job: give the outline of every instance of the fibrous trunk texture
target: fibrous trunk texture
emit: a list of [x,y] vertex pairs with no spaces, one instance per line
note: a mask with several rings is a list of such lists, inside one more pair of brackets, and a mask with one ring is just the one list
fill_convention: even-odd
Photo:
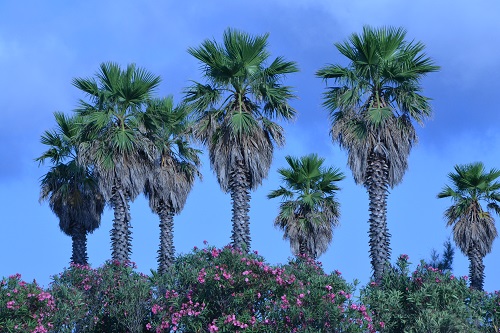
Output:
[[80,265],[87,265],[88,258],[87,255],[87,236],[86,231],[83,225],[77,223],[73,229],[72,240],[72,255],[71,259],[72,263]]
[[471,247],[468,254],[469,260],[469,266],[470,286],[474,289],[481,291],[483,290],[484,278],[484,271],[485,267],[483,263],[483,257],[480,252],[473,243]]
[[309,249],[308,243],[306,239],[303,238],[299,240],[299,254],[303,256],[305,256],[311,259],[316,260],[316,254],[314,250],[310,248]]
[[111,231],[112,255],[112,259],[121,263],[126,263],[130,260],[131,246],[130,215],[129,211],[130,207],[126,196],[122,188],[119,184],[114,184],[112,191],[111,204],[114,211],[114,215],[113,226]]
[[251,239],[250,240],[249,217],[249,204],[250,200],[248,175],[242,161],[237,161],[230,173],[229,187],[232,203],[232,235],[231,237],[233,246],[244,251],[249,251]]
[[168,268],[174,263],[175,249],[173,241],[173,220],[174,214],[171,209],[169,209],[162,205],[157,212],[160,218],[160,243],[158,253],[158,271],[160,274],[164,274]]
[[390,259],[390,236],[387,226],[387,205],[388,183],[388,165],[386,161],[382,156],[373,153],[368,157],[367,177],[365,183],[369,197],[369,235],[370,255],[373,272],[374,281],[380,282],[387,263]]
[[309,256],[309,252],[306,245],[305,241],[303,239],[299,239],[299,254],[304,256]]

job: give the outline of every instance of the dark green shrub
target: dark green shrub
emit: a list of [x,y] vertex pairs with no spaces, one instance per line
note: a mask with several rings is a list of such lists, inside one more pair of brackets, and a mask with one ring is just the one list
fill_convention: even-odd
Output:
[[384,322],[384,328],[380,327],[381,332],[455,332],[459,333],[468,332],[489,332],[491,324],[483,308],[486,294],[467,288],[466,277],[457,278],[450,272],[443,272],[422,262],[413,273],[409,272],[408,255],[401,255],[394,267],[390,267],[384,275],[380,286],[373,282],[361,290],[361,301],[369,306],[377,322]]
[[103,266],[97,269],[93,269],[88,266],[74,265],[54,279],[51,287],[52,293],[56,295],[58,312],[55,324],[59,332],[72,332],[76,327],[79,333],[88,332],[98,333],[123,332],[143,332],[150,312],[151,294],[151,285],[148,277],[134,271],[133,265],[108,262]]

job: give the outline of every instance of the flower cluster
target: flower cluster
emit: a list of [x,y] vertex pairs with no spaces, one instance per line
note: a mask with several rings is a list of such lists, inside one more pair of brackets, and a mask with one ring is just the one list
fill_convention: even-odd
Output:
[[16,274],[0,280],[0,332],[18,332],[45,333],[54,327],[52,320],[56,311],[55,298],[48,292],[43,290],[35,281],[28,283],[22,280],[20,274]]

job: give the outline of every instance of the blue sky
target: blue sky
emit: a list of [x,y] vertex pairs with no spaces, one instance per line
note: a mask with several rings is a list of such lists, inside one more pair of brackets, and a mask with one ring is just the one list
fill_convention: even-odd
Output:
[[[409,2],[393,0],[336,2],[328,0],[182,1],[99,1],[71,2],[54,0],[49,2],[8,0],[0,2],[0,90],[2,94],[0,132],[0,277],[20,272],[26,280],[34,279],[46,286],[52,276],[68,266],[72,241],[58,229],[58,221],[46,203],[39,204],[39,178],[48,170],[33,161],[45,148],[38,142],[43,131],[54,127],[53,111],[71,112],[82,95],[71,84],[72,78],[93,76],[101,62],[114,61],[124,66],[132,62],[161,76],[163,81],[157,95],[162,96],[173,94],[178,101],[190,80],[200,80],[199,63],[185,51],[208,38],[220,39],[225,28],[232,27],[253,34],[270,33],[269,46],[272,56],[283,56],[298,63],[301,71],[288,77],[287,84],[292,85],[299,98],[291,102],[300,114],[295,122],[285,125],[287,145],[277,151],[268,177],[260,188],[252,193],[251,218],[252,247],[272,263],[284,263],[291,254],[288,243],[282,240],[282,232],[272,227],[280,201],[266,199],[266,194],[281,184],[276,169],[285,165],[284,156],[316,153],[326,158],[326,164],[341,168],[347,177],[340,185],[341,225],[336,229],[331,247],[320,259],[327,271],[340,270],[348,281],[358,278],[365,285],[370,275],[370,263],[368,255],[368,203],[365,188],[354,184],[350,171],[346,165],[346,154],[330,142],[327,112],[320,106],[325,84],[313,75],[323,65],[344,61],[332,45],[354,32],[359,32],[364,24],[402,26],[408,30],[408,39],[420,40],[427,45],[426,51],[443,69],[423,79],[424,94],[433,99],[434,117],[422,128],[418,126],[419,143],[411,153],[409,168],[401,184],[391,191],[387,208],[393,259],[405,252],[416,265],[421,258],[429,258],[432,247],[440,251],[452,229],[446,228],[443,213],[451,201],[436,198],[455,164],[483,161],[487,168],[500,167],[500,114],[497,100],[500,60],[500,3],[493,0],[438,2],[426,0]],[[220,190],[205,153],[202,171],[205,180],[196,184],[182,213],[175,218],[175,245],[178,253],[185,253],[207,240],[211,245],[222,246],[230,242],[230,198]],[[156,253],[158,241],[158,219],[141,196],[132,205],[133,259],[143,273],[156,266]],[[110,257],[109,233],[113,213],[107,208],[100,228],[89,236],[88,250],[90,263],[97,267]],[[500,246],[497,238],[491,254],[485,257],[486,272],[485,289],[489,291],[500,289]],[[458,276],[468,275],[468,260],[457,250],[453,271]]]

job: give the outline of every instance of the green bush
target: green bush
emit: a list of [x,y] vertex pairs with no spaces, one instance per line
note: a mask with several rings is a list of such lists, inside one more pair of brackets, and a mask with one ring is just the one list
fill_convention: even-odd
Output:
[[151,285],[148,277],[134,271],[132,264],[123,264],[108,262],[103,266],[97,269],[93,269],[88,266],[74,265],[55,278],[51,286],[52,293],[56,296],[58,312],[54,321],[57,332],[69,333],[76,329],[79,333],[88,332],[98,333],[103,332],[131,332],[136,333],[143,332],[151,309]]
[[176,330],[183,332],[238,332],[242,333],[259,332],[374,332],[369,314],[364,306],[355,303],[350,299],[353,288],[337,273],[326,275],[317,262],[304,258],[293,259],[287,265],[273,266],[266,263],[262,257],[256,254],[246,254],[230,247],[219,249],[209,247],[201,250],[195,249],[193,253],[179,257],[175,265],[163,276],[156,276],[152,309],[153,321],[147,325],[152,331],[165,332]]
[[499,332],[500,320],[500,293],[483,293],[468,288],[466,277],[457,278],[449,272],[444,273],[423,263],[411,274],[407,255],[400,256],[395,266],[388,268],[379,286],[374,281],[360,291],[360,304],[351,300],[354,286],[346,282],[338,271],[326,275],[319,262],[303,257],[292,258],[286,265],[270,265],[256,253],[246,254],[229,247],[221,249],[207,247],[179,257],[166,274],[148,276],[135,272],[132,264],[123,265],[109,262],[96,270],[87,266],[74,265],[55,277],[48,290],[44,290],[35,283],[25,283],[18,274],[2,279],[0,283],[0,332],[61,333],[116,333],[175,332],[194,333],[198,332],[281,333],[363,332],[400,333],[455,332],[480,333]]
[[55,312],[55,306],[54,297],[48,292],[43,290],[35,281],[28,283],[22,280],[20,274],[16,274],[7,278],[3,278],[0,282],[0,332],[44,333],[48,332],[52,327],[52,318]]
[[492,310],[485,308],[486,304],[492,304],[492,298],[484,293],[472,290],[467,287],[466,277],[457,278],[450,272],[443,272],[422,262],[411,275],[409,271],[408,255],[401,255],[394,267],[390,267],[384,275],[380,286],[373,282],[361,290],[361,301],[369,306],[376,320],[385,323],[380,332],[406,332],[410,333],[425,332],[499,332],[492,329],[492,324],[495,316],[490,314]]

